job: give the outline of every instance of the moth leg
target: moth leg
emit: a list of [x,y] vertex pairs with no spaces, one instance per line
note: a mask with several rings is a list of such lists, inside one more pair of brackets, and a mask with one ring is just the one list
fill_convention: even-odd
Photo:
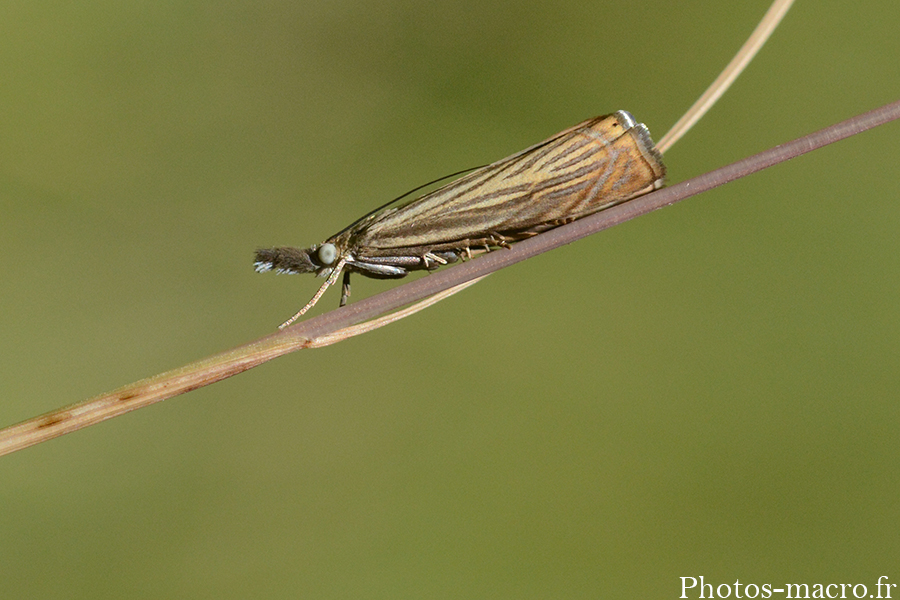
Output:
[[328,288],[335,283],[342,270],[349,259],[345,256],[340,259],[333,269],[331,273],[310,301],[293,316],[278,327],[282,329],[290,325],[311,308],[315,305]]
[[428,252],[423,255],[422,259],[421,259],[426,269],[437,268],[429,263],[435,263],[439,266],[448,264],[448,260],[432,252]]
[[342,282],[342,292],[339,307],[342,307],[346,305],[350,295],[350,270],[344,272]]
[[512,248],[508,242],[506,237],[497,233],[493,232],[489,234],[490,242],[494,245],[506,249]]

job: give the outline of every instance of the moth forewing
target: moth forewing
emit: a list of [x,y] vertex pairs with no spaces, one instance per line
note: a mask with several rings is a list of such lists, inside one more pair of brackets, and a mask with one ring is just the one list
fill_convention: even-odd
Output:
[[378,215],[354,234],[353,245],[364,251],[430,247],[450,250],[466,248],[458,243],[466,239],[473,245],[490,244],[500,235],[511,241],[566,221],[574,220],[658,187],[664,176],[664,168],[644,126],[636,124],[628,113],[620,111],[615,114],[588,120],[524,151],[477,170],[433,192],[388,212]]
[[599,211],[661,187],[666,170],[645,126],[637,123],[627,111],[587,120],[523,151],[472,172],[428,194],[374,211],[321,244],[308,249],[278,248],[257,251],[256,266],[258,271],[274,270],[290,273],[313,272],[328,278],[310,302],[282,327],[294,321],[314,305],[345,268],[343,304],[349,292],[349,271],[377,278],[400,278],[413,270],[430,269],[471,255],[472,249],[487,250],[494,249]]

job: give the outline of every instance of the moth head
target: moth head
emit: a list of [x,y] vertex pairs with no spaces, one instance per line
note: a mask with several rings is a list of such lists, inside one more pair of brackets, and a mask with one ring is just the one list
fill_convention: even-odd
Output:
[[338,250],[334,243],[323,243],[316,251],[316,257],[319,263],[324,267],[329,267],[335,263],[338,257]]

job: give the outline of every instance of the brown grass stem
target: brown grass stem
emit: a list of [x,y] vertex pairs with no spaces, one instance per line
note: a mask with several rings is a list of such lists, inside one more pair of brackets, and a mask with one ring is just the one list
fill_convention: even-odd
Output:
[[896,119],[900,118],[900,100],[885,106],[667,188],[662,189],[520,242],[507,249],[495,251],[473,260],[440,271],[347,306],[307,320],[242,346],[126,386],[90,399],[28,420],[0,431],[0,455],[7,454],[221,380],[296,350],[326,345],[342,339],[342,330],[459,286],[503,268],[666,206]]

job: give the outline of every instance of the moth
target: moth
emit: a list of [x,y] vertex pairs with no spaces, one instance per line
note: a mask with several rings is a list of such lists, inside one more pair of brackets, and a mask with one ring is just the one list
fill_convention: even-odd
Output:
[[492,251],[655,190],[663,185],[666,169],[645,125],[637,123],[631,114],[624,110],[587,120],[516,154],[475,170],[431,192],[418,197],[394,201],[376,209],[318,245],[307,248],[279,247],[256,250],[255,271],[296,274],[311,273],[327,279],[309,302],[281,327],[287,326],[313,307],[329,287],[344,273],[340,306],[346,305],[350,291],[350,274],[354,272],[377,279],[399,279],[416,270],[430,270],[488,251]]

